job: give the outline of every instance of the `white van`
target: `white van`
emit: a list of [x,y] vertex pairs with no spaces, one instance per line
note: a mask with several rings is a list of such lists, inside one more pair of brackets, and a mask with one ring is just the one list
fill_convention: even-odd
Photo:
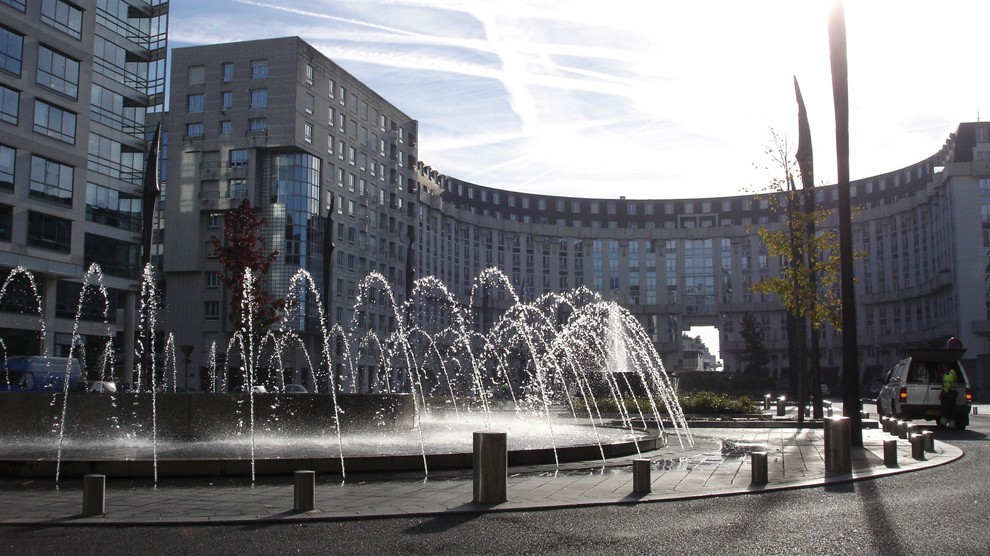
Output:
[[972,393],[968,378],[959,360],[965,349],[922,349],[910,351],[910,356],[902,360],[883,376],[880,392],[877,397],[877,411],[880,416],[891,416],[906,420],[913,419],[923,419],[935,421],[939,418],[941,409],[940,396],[943,386],[937,375],[937,369],[940,364],[946,364],[956,370],[958,395],[956,403],[955,422],[957,429],[962,430],[968,426],[972,403]]
[[35,391],[62,392],[68,379],[68,391],[85,391],[87,385],[83,379],[80,363],[76,358],[31,356],[11,356],[0,362],[0,391]]

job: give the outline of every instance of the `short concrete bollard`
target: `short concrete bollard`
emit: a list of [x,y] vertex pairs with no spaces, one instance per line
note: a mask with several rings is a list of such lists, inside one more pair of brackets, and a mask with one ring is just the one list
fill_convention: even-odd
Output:
[[886,467],[897,467],[897,439],[884,439],[883,444],[883,460]]
[[94,475],[84,475],[83,480],[83,516],[89,517],[93,516],[97,516],[105,514],[105,491],[106,475],[92,474]]
[[649,458],[633,459],[633,493],[638,494],[647,494],[651,493],[651,472],[652,462]]
[[294,511],[299,512],[307,512],[315,509],[315,471],[302,470],[294,472]]
[[972,413],[973,415],[977,415],[978,413],[978,406],[973,405],[972,408]]
[[900,419],[897,423],[897,434],[898,438],[903,439],[908,439],[907,432],[908,423]]
[[768,453],[764,451],[751,452],[751,465],[752,471],[751,480],[751,484],[758,485],[764,485],[768,484]]
[[779,418],[785,416],[786,412],[786,399],[783,395],[777,401],[776,410],[776,414]]
[[935,452],[934,432],[930,430],[926,430],[921,433],[925,439],[925,451],[931,453]]
[[851,472],[851,426],[849,417],[832,417],[826,419],[824,425],[825,462],[826,474],[842,474]]
[[880,419],[882,431],[885,433],[889,433],[890,431],[890,423],[891,419],[892,418],[885,416]]
[[804,413],[805,417],[811,417],[811,410],[812,410],[811,406],[805,406],[804,409]]
[[925,440],[923,435],[919,433],[912,433],[909,438],[910,438],[912,457],[917,460],[925,459],[925,454],[924,446]]
[[830,405],[827,409],[826,414],[827,417],[833,417],[833,409]]
[[771,395],[767,393],[764,397],[763,409],[765,410],[769,410],[771,405]]
[[481,504],[496,504],[506,502],[507,498],[507,437],[505,432],[485,431],[475,431],[473,435],[473,502]]

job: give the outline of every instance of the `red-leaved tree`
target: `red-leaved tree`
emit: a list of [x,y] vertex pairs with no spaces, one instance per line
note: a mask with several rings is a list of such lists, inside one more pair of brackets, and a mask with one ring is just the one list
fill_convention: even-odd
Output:
[[[262,230],[267,224],[266,220],[260,217],[260,210],[245,199],[240,206],[226,212],[224,216],[224,238],[213,236],[211,240],[219,261],[224,270],[218,277],[231,294],[231,317],[237,329],[248,329],[258,333],[266,331],[279,317],[279,313],[285,306],[285,300],[273,297],[266,289],[266,275],[272,263],[279,255],[279,251],[268,252]],[[244,314],[242,302],[245,296],[244,279],[248,269],[254,274],[255,280],[250,296],[250,304],[254,309],[252,322],[247,322],[249,317]]]

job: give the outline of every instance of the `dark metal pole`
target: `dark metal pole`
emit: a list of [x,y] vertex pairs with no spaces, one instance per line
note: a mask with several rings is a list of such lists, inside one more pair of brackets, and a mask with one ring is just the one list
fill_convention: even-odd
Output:
[[849,153],[848,75],[844,10],[840,0],[831,12],[829,20],[829,41],[835,115],[837,165],[841,300],[842,304],[843,388],[843,414],[850,419],[851,442],[854,447],[863,447],[862,434],[859,383],[855,294],[854,289],[849,172]]
[[[794,82],[798,111],[799,136],[796,156],[801,176],[805,220],[805,259],[809,273],[810,290],[814,296],[810,301],[808,307],[814,311],[819,303],[817,285],[817,275],[818,249],[814,247],[815,237],[814,175],[813,152],[809,122],[806,108],[797,79],[794,76]],[[811,392],[813,400],[813,418],[819,420],[823,418],[820,365],[820,354],[817,329],[813,315],[808,321],[810,325]]]
[[153,219],[156,203],[161,191],[159,181],[158,162],[161,132],[161,123],[158,123],[150,143],[144,169],[142,209],[143,213],[141,272],[150,263]]

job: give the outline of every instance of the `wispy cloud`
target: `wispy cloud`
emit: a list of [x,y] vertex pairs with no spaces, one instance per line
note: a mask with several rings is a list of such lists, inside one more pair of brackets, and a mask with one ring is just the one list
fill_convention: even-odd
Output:
[[[791,77],[800,79],[813,127],[818,178],[831,182],[834,171],[831,94],[827,47],[827,0],[744,2],[710,0],[690,3],[575,0],[218,0],[214,1],[172,0],[170,30],[173,44],[201,44],[298,34],[420,122],[420,158],[443,173],[486,185],[572,195],[654,197],[667,190],[681,197],[733,195],[767,178],[752,168],[761,164],[770,128],[786,133],[797,125]],[[982,51],[982,23],[990,14],[990,2],[952,2],[933,10],[928,2],[880,0],[847,4],[852,111],[853,178],[902,167],[935,152],[958,121],[973,120],[982,102],[989,113],[990,73],[978,71],[965,53]]]

